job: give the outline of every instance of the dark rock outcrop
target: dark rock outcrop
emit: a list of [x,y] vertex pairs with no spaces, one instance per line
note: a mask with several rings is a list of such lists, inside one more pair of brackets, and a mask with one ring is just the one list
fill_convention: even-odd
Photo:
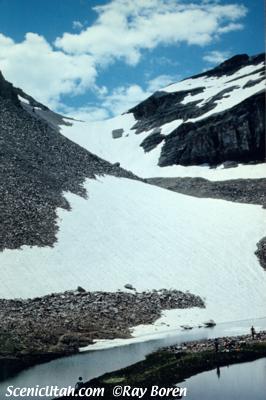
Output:
[[257,244],[257,249],[255,253],[259,260],[261,265],[264,269],[266,272],[266,237],[263,237]]
[[0,97],[12,101],[16,106],[20,106],[20,103],[15,89],[12,84],[5,80],[0,70]]
[[158,132],[154,132],[156,133],[151,133],[148,137],[144,139],[140,146],[143,147],[144,151],[147,152],[151,151],[152,150],[159,144],[163,141],[165,137],[161,134]]
[[215,107],[215,104],[209,104],[201,108],[194,107],[198,104],[198,101],[193,102],[193,101],[188,104],[183,104],[181,103],[188,94],[192,96],[204,91],[204,88],[198,88],[189,90],[170,93],[160,91],[156,92],[146,100],[128,111],[133,113],[135,118],[138,120],[132,129],[136,129],[136,135],[146,130],[158,127],[173,120],[182,119],[186,120],[190,118],[194,118],[201,115]]
[[234,107],[223,112],[213,115],[206,119],[193,123],[187,123],[182,125],[166,137],[159,161],[159,166],[166,166],[175,164],[188,165],[197,165],[205,163],[212,165],[216,165],[229,160],[240,162],[248,162],[253,160],[260,161],[265,160],[265,98],[264,93],[260,93],[251,97]]

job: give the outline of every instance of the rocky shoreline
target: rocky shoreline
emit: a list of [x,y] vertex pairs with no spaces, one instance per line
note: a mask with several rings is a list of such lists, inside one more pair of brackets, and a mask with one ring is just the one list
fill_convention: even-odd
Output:
[[[245,335],[220,338],[219,341],[220,346],[217,352],[215,350],[214,339],[197,341],[192,342],[178,346],[171,346],[160,350],[147,356],[145,360],[123,369],[110,373],[105,374],[98,378],[92,380],[85,384],[86,387],[105,387],[105,399],[113,399],[112,390],[115,385],[149,388],[153,385],[160,387],[173,387],[194,375],[203,372],[214,369],[218,371],[220,367],[251,361],[264,357],[266,357],[266,330],[256,334],[254,339],[249,335]],[[74,398],[79,398],[77,394]]]
[[[218,345],[218,352],[227,352],[238,351],[242,349],[246,346],[261,343],[266,343],[266,331],[261,331],[255,334],[254,339],[250,334],[235,336],[228,336],[217,339]],[[163,349],[177,355],[185,351],[187,353],[197,353],[215,350],[215,339],[208,339],[206,340],[202,340],[192,341],[188,343],[184,343],[179,346],[169,346]]]
[[127,338],[131,335],[130,328],[140,324],[150,324],[160,317],[162,310],[180,308],[205,307],[203,300],[198,296],[176,290],[163,289],[158,291],[154,290],[150,292],[136,292],[133,288],[127,292],[88,292],[80,287],[76,290],[25,300],[20,299],[10,300],[0,299],[0,316],[1,320],[0,333],[0,352],[1,366],[9,368],[20,368],[54,358],[77,353],[81,347],[91,344],[97,339]]

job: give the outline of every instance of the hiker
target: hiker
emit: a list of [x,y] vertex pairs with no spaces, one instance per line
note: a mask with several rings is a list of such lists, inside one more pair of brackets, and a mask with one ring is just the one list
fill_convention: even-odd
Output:
[[215,338],[214,342],[215,352],[217,353],[219,349],[219,343],[218,338]]
[[254,340],[256,332],[255,333],[255,329],[253,325],[250,330],[251,331],[252,339]]
[[77,390],[77,391],[81,389],[82,388],[84,384],[83,382],[83,378],[81,376],[80,378],[79,376],[78,381],[75,386],[75,390]]

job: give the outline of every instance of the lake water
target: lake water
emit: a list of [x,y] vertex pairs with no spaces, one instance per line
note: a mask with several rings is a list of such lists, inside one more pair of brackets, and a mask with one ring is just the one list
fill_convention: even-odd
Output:
[[[76,383],[78,376],[82,376],[84,382],[108,372],[114,371],[133,364],[144,359],[146,355],[162,347],[174,344],[196,340],[225,336],[230,336],[244,334],[249,332],[251,325],[254,325],[257,331],[266,329],[266,318],[256,320],[251,320],[241,321],[216,325],[214,328],[199,328],[188,331],[176,332],[170,332],[162,338],[154,338],[144,341],[101,350],[90,351],[52,361],[47,363],[34,366],[23,371],[14,376],[0,382],[0,399],[5,398],[7,386],[13,385],[15,387],[34,387],[38,385],[41,387],[49,385],[56,385],[59,387],[67,387]],[[35,400],[39,397],[30,397],[31,399]],[[250,399],[255,400],[251,395]],[[214,396],[212,400],[217,399]],[[231,400],[231,398],[223,398]]]
[[187,388],[187,394],[186,398],[189,400],[265,400],[266,396],[266,357],[255,361],[241,364],[237,364],[213,370],[196,375],[179,385]]

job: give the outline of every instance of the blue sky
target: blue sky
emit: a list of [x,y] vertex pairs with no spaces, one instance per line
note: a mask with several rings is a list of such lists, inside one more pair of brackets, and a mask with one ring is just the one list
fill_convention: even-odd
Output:
[[212,67],[226,58],[239,53],[257,54],[264,50],[264,0],[134,0],[92,0],[0,0],[0,68],[9,80],[43,102],[60,111],[92,119],[104,118],[121,112],[138,102],[156,90],[172,81],[178,80]]

